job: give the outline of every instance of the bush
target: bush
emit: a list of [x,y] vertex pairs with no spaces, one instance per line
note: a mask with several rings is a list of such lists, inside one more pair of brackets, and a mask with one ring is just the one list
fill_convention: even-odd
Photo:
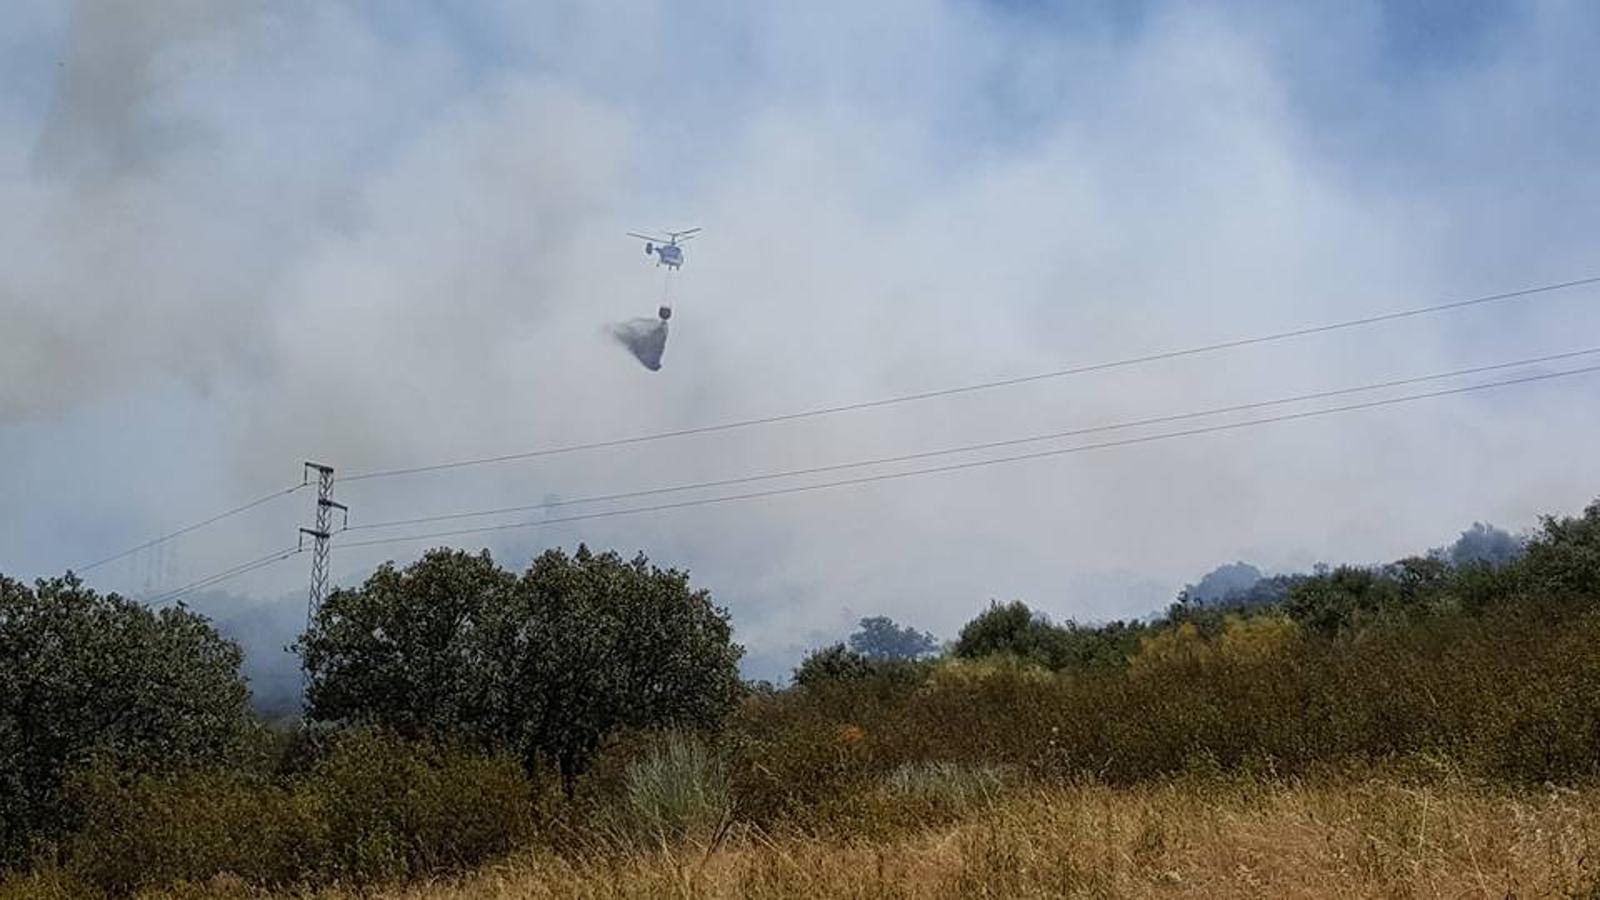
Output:
[[1009,678],[1041,684],[1056,682],[1056,674],[1041,664],[1033,661],[1008,655],[998,655],[976,659],[953,658],[942,661],[930,670],[924,690],[941,687],[952,689],[962,686],[974,688],[992,680]]
[[298,792],[272,781],[235,772],[207,772],[125,777],[102,765],[74,779],[69,791],[84,810],[85,826],[67,846],[68,869],[85,882],[116,893],[187,880],[202,880],[220,873],[233,873],[256,884],[279,885],[299,881],[314,863],[322,861],[328,839],[323,813],[311,792]]
[[859,682],[840,682],[822,690],[808,689],[746,699],[731,729],[731,776],[736,806],[743,818],[764,827],[774,827],[786,821],[807,821],[826,800],[858,788],[869,776],[877,737],[853,721],[852,712],[874,720],[878,710],[904,701],[881,699],[872,685]]
[[1380,570],[1351,566],[1341,566],[1328,573],[1305,579],[1291,588],[1283,604],[1284,611],[1296,622],[1306,629],[1325,635],[1331,635],[1347,629],[1379,612],[1397,607],[1402,596],[1397,582]]
[[885,685],[913,685],[920,681],[927,669],[928,663],[908,658],[876,658],[847,647],[843,644],[834,644],[809,653],[793,671],[793,682],[800,687],[816,690],[825,689],[832,683],[854,681],[873,681]]
[[1008,655],[1048,664],[1054,630],[1047,620],[1036,614],[1023,603],[1015,601],[1004,605],[992,601],[987,609],[965,625],[959,634],[953,649],[955,656],[966,658],[978,658],[997,655]]
[[[834,794],[863,790],[899,767],[939,761],[974,767],[1000,765],[1051,778],[1087,777],[1124,783],[1189,771],[1269,771],[1292,774],[1333,762],[1443,756],[1478,774],[1502,780],[1567,782],[1600,775],[1600,658],[1600,615],[1558,614],[1559,607],[1506,604],[1476,615],[1377,616],[1356,629],[1325,634],[1274,614],[1222,615],[1209,630],[1187,621],[1147,633],[1128,668],[1055,673],[1013,657],[946,661],[929,667],[921,683],[908,687],[869,678],[835,681],[747,704],[739,726],[752,741],[740,784],[777,816],[802,816]],[[837,745],[836,731],[846,725],[863,735],[848,753]]]
[[1300,629],[1292,620],[1270,615],[1247,617],[1227,615],[1218,634],[1209,639],[1204,638],[1195,623],[1184,622],[1141,638],[1138,652],[1131,661],[1130,673],[1136,677],[1165,669],[1179,668],[1196,673],[1219,666],[1242,666],[1264,663],[1270,665],[1280,662],[1296,649]]
[[1511,567],[1518,570],[1534,591],[1562,599],[1576,599],[1591,607],[1600,599],[1600,499],[1588,505],[1581,517],[1547,517],[1542,521],[1541,528],[1527,544],[1524,557]]
[[92,896],[93,891],[88,886],[61,870],[54,868],[8,876],[0,875],[0,900],[80,900],[87,896]]
[[503,754],[490,755],[437,743],[405,743],[380,734],[358,733],[337,743],[335,751],[313,770],[306,783],[323,810],[329,836],[329,861],[317,869],[334,877],[361,881],[418,875],[463,868],[505,853],[532,834],[538,793],[514,758]]
[[1143,624],[1118,621],[1099,626],[1085,626],[1069,621],[1057,626],[1019,601],[1003,605],[994,603],[963,627],[953,649],[955,657],[977,659],[994,656],[1010,656],[1045,666],[1053,670],[1078,672],[1116,670],[1124,666],[1146,630]]
[[227,771],[124,777],[102,765],[75,781],[73,791],[85,811],[85,825],[68,846],[68,869],[83,881],[114,893],[232,874],[254,885],[274,887],[332,882],[363,883],[414,877],[464,868],[503,854],[531,836],[535,819],[535,792],[515,760],[434,744],[408,743],[379,733],[356,733],[337,740],[330,754],[305,773],[280,779]]

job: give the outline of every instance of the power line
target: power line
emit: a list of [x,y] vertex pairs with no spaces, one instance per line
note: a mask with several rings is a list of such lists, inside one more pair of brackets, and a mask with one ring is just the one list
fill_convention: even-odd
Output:
[[291,557],[303,551],[300,547],[291,547],[229,568],[202,579],[195,581],[146,601],[146,605],[150,607],[160,606],[179,599],[194,592]]
[[1583,350],[1561,353],[1414,377],[1189,412],[1073,429],[1029,436],[898,455],[686,484],[558,500],[478,511],[424,516],[356,525],[345,530],[360,531],[453,520],[484,517],[552,508],[630,499],[731,486],[939,457],[1193,419],[1435,381],[1567,359],[1600,353],[1600,346]]
[[1600,364],[1560,372],[1531,375],[1518,378],[1314,410],[1091,444],[870,476],[639,507],[632,507],[564,517],[350,542],[340,542],[338,546],[351,548],[407,542],[666,511],[860,485],[924,475],[938,474],[1147,443],[1189,436],[1222,432],[1275,423],[1395,405],[1402,403],[1569,377],[1600,371]]
[[349,482],[416,474],[580,452],[753,427],[987,390],[1126,367],[1330,332],[1451,310],[1541,295],[1600,282],[1600,275],[1319,325],[1033,374],[858,402],[668,431],[477,458],[360,473],[340,479]]
[[147,605],[153,607],[174,601],[200,590],[283,560],[302,552],[301,548],[292,547],[234,566],[166,593],[147,601]]
[[294,493],[307,485],[303,483],[283,490],[276,491],[166,534],[153,538],[138,545],[73,570],[80,574],[155,546],[262,505],[276,499]]

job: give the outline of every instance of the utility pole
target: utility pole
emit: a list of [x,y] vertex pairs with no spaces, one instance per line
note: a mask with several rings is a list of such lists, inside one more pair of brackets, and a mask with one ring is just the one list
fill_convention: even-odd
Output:
[[307,613],[308,630],[326,595],[328,584],[332,511],[338,509],[343,515],[341,530],[348,525],[348,507],[332,499],[334,476],[333,467],[307,461],[304,465],[304,475],[308,484],[310,472],[316,471],[318,479],[318,495],[316,500],[314,528],[299,528],[301,548],[305,537],[309,536],[314,540]]

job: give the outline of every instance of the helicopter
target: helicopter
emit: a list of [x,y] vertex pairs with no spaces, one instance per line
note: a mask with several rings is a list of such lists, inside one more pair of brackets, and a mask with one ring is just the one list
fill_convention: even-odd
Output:
[[665,232],[665,237],[629,232],[628,235],[646,241],[644,251],[648,255],[653,253],[658,257],[657,266],[665,265],[672,269],[680,268],[683,261],[683,252],[679,244],[691,239],[703,229],[697,227],[682,231],[672,232]]

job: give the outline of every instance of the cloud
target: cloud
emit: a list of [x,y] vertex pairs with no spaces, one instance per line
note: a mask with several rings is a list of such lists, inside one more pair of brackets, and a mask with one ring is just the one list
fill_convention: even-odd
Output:
[[[1460,38],[1458,53],[1412,56],[1376,3],[1326,22],[1314,12],[1168,4],[1071,20],[970,2],[738,7],[707,3],[640,3],[624,15],[588,4],[370,7],[362,4],[271,4],[213,17],[171,0],[146,18],[81,6],[64,32],[63,72],[45,109],[7,108],[0,146],[0,438],[26,473],[89,471],[50,503],[46,542],[32,517],[0,526],[6,566],[45,572],[296,478],[301,459],[328,461],[345,473],[591,440],[827,405],[1151,352],[1587,274],[1597,206],[1592,56],[1573,37],[1594,19],[1582,6],[1534,6]],[[988,598],[1020,598],[1060,619],[1145,614],[1157,595],[1230,558],[1287,568],[1302,557],[1379,559],[1430,546],[1475,519],[1517,526],[1541,511],[1582,505],[1600,470],[1560,449],[1596,436],[1580,410],[1596,389],[1576,384],[764,502],[554,526],[481,538],[514,564],[545,543],[586,540],[689,566],[733,608],[741,635],[759,653],[877,612],[948,636]],[[1195,409],[1567,349],[1600,321],[1591,293],[1070,380],[695,439],[427,477],[341,484],[355,523],[713,479]],[[661,373],[645,372],[609,345],[601,325],[654,312],[666,288],[623,231],[704,226],[672,288],[673,346]],[[184,545],[194,577],[293,540],[294,510],[284,507]],[[185,419],[167,438],[130,439],[124,409],[137,401]],[[342,574],[425,544],[337,554]],[[162,454],[191,479],[129,487]],[[37,508],[40,493],[9,473],[4,498]],[[278,569],[251,586],[276,593],[299,575]]]

